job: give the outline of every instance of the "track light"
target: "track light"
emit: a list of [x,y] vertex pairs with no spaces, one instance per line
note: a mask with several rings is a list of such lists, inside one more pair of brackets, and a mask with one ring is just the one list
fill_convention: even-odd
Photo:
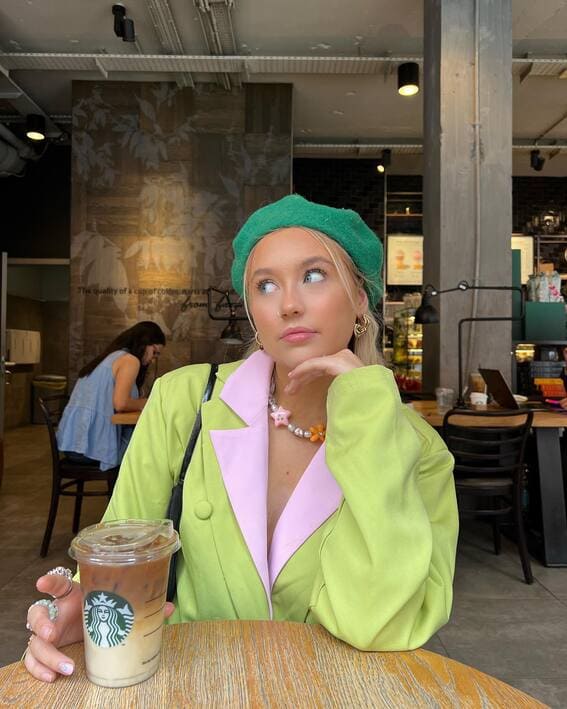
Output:
[[541,157],[540,150],[532,150],[530,153],[530,164],[532,168],[536,171],[541,171],[545,163],[545,158]]
[[419,92],[419,65],[414,62],[407,62],[398,66],[398,91],[401,96],[413,96]]
[[112,5],[112,11],[114,18],[114,31],[117,37],[121,37],[123,41],[130,42],[135,42],[135,34],[134,23],[132,19],[126,17],[126,7],[120,3]]
[[381,159],[380,157],[377,162],[376,168],[379,173],[384,173],[386,169],[391,163],[391,149],[382,149]]
[[35,141],[40,141],[45,140],[45,119],[43,115],[37,114],[28,114],[26,120],[26,135],[28,139]]

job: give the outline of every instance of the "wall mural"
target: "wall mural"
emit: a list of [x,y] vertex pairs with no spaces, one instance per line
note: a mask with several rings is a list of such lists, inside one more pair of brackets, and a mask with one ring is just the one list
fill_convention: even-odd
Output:
[[[289,193],[291,169],[291,87],[287,85],[255,85],[252,93],[245,88],[228,93],[213,84],[203,84],[192,90],[169,83],[80,82],[73,83],[70,375],[73,381],[79,368],[119,332],[144,318],[158,322],[169,341],[159,366],[161,373],[187,363],[235,358],[240,352],[230,351],[217,340],[224,324],[209,319],[205,308],[207,286],[224,288],[230,287],[231,239],[248,214],[263,204]],[[282,108],[289,113],[282,122]]]

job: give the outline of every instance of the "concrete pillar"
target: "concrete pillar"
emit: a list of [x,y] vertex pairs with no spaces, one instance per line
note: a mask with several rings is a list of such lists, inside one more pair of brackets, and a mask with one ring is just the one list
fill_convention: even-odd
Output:
[[[424,285],[430,283],[440,289],[455,287],[458,281],[464,279],[475,285],[512,285],[512,263],[510,242],[512,227],[511,173],[512,169],[512,39],[511,0],[426,0],[424,36]],[[457,340],[458,320],[465,317],[511,315],[511,294],[506,292],[470,291],[443,294],[432,301],[440,312],[440,324],[424,326],[424,388],[430,390],[439,384],[457,389]],[[510,375],[511,326],[509,322],[466,324],[463,329],[463,379],[466,384],[467,373],[480,365],[500,369],[509,381]]]

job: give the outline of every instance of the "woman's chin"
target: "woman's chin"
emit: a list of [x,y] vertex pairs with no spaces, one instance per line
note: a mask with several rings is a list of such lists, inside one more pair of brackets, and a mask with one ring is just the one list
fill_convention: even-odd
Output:
[[308,360],[318,357],[328,356],[339,351],[344,348],[339,348],[332,352],[328,348],[325,349],[320,346],[316,347],[312,346],[306,345],[282,348],[275,348],[273,352],[266,351],[274,360],[277,364],[291,370]]

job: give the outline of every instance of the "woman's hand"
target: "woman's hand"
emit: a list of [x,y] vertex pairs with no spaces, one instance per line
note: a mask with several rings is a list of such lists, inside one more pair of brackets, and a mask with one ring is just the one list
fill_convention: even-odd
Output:
[[563,398],[558,402],[559,404],[563,409],[567,409],[567,398]]
[[[59,609],[56,621],[50,621],[46,606],[32,605],[28,612],[27,621],[33,633],[25,654],[24,663],[28,671],[37,679],[48,682],[53,682],[59,674],[70,675],[74,670],[74,663],[72,659],[60,652],[57,648],[83,640],[82,605],[82,595],[79,583],[73,583],[72,591],[64,598],[54,601]],[[35,586],[39,592],[53,596],[60,596],[67,591],[69,582],[66,577],[58,575],[46,575],[39,578]],[[174,612],[174,604],[165,603],[164,617],[168,617]]]
[[361,360],[350,349],[344,349],[333,355],[312,358],[307,360],[299,365],[288,373],[289,381],[284,390],[288,394],[293,394],[297,392],[301,386],[319,377],[324,376],[334,377],[360,367],[364,366]]
[[[46,606],[32,605],[28,611],[27,621],[33,632],[25,656],[24,663],[29,672],[36,678],[48,682],[54,681],[58,674],[70,675],[74,670],[74,662],[56,648],[82,640],[83,630],[81,613],[82,601],[80,585],[74,582],[71,594],[55,602],[58,608],[58,615],[55,621],[50,621]],[[66,577],[58,575],[46,575],[39,578],[35,585],[39,592],[59,597],[67,591],[69,582]]]

